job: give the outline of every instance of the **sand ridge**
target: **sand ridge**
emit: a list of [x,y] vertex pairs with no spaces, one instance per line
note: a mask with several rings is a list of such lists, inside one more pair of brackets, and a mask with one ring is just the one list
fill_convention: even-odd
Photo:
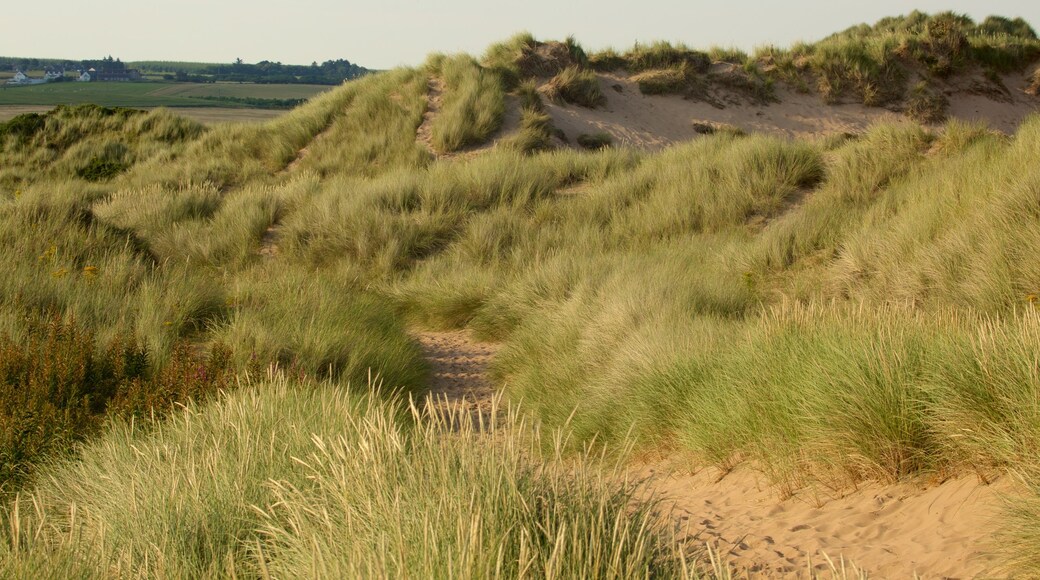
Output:
[[[722,100],[726,103],[691,100],[675,95],[643,95],[635,81],[623,72],[597,74],[601,90],[606,97],[605,106],[592,109],[546,102],[546,108],[557,128],[563,131],[572,144],[580,134],[608,133],[617,145],[653,150],[700,136],[695,124],[727,125],[749,132],[771,134],[789,138],[821,136],[848,133],[860,133],[876,122],[912,122],[902,113],[855,103],[825,104],[818,95],[798,92],[782,85],[776,88],[777,102],[762,106],[742,101],[739,96]],[[949,102],[949,117],[967,121],[980,121],[1001,132],[1012,134],[1028,114],[1040,111],[1040,98],[1025,94],[1027,80],[1020,75],[1005,75],[1001,80],[1004,89],[987,88],[978,78],[956,79],[943,88]]]

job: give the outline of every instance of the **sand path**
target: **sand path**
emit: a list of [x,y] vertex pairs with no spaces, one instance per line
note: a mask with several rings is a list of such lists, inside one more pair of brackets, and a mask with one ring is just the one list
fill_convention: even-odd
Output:
[[436,157],[440,154],[433,145],[432,127],[435,120],[439,114],[441,107],[445,86],[442,79],[435,76],[430,76],[427,82],[426,109],[423,115],[423,120],[416,132],[416,141],[424,146],[431,155]]
[[419,343],[431,370],[430,379],[430,393],[438,400],[451,404],[463,404],[474,410],[482,411],[490,409],[496,391],[488,376],[488,366],[500,345],[475,340],[469,331],[449,331],[443,332],[423,331],[412,334]]
[[641,474],[651,478],[653,492],[663,499],[681,533],[692,542],[714,545],[732,567],[755,578],[807,577],[810,561],[818,573],[829,571],[828,557],[840,569],[843,560],[851,571],[854,566],[873,578],[977,578],[999,577],[999,560],[994,554],[993,532],[1000,528],[1001,495],[1011,489],[1004,478],[985,486],[975,476],[957,478],[924,488],[906,483],[895,484],[863,483],[858,489],[837,497],[807,488],[782,501],[760,472],[740,467],[719,480],[719,472],[709,468],[695,474],[678,472],[670,467],[645,467]]
[[[806,577],[811,562],[820,573],[830,570],[827,557],[840,569],[842,561],[876,578],[961,578],[992,577],[999,562],[993,555],[992,533],[999,528],[1001,499],[1012,488],[1006,477],[986,486],[973,476],[952,479],[937,485],[863,483],[858,489],[838,496],[826,490],[802,489],[784,501],[759,471],[740,467],[723,477],[713,468],[690,473],[683,461],[675,457],[649,464],[632,466],[635,477],[649,480],[649,491],[661,500],[676,528],[692,543],[713,545],[741,577],[764,578]],[[413,332],[431,368],[430,393],[447,404],[463,404],[479,415],[490,410],[496,390],[488,375],[488,367],[500,345],[476,341],[468,331],[432,332]]]

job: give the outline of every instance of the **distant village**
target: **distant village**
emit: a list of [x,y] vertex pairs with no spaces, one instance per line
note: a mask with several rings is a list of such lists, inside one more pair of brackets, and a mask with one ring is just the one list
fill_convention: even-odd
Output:
[[46,67],[42,77],[34,78],[21,70],[16,70],[14,76],[5,83],[8,85],[23,86],[65,81],[88,82],[120,82],[141,80],[141,76],[139,71],[135,69],[129,69],[119,60],[108,57],[100,61],[85,61],[81,68],[68,70],[60,67]]

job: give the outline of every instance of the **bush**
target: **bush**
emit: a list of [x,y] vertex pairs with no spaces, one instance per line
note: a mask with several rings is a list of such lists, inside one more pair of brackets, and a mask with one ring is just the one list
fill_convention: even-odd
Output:
[[232,385],[229,350],[221,346],[214,347],[209,355],[196,354],[193,348],[183,343],[177,346],[165,366],[158,368],[151,360],[146,350],[131,338],[117,338],[100,348],[92,333],[73,321],[54,316],[49,318],[30,318],[19,340],[6,336],[0,337],[0,491],[10,491],[26,480],[43,457],[65,454],[78,442],[97,431],[110,416],[145,418],[165,414],[174,404],[205,398]]
[[0,145],[2,145],[7,137],[13,137],[16,143],[21,145],[27,142],[37,133],[43,129],[46,123],[46,116],[38,113],[28,113],[15,116],[7,122],[0,123]]
[[111,179],[129,168],[129,165],[121,161],[106,158],[96,157],[87,162],[89,163],[76,171],[77,176],[88,181],[103,181]]
[[576,140],[581,147],[591,150],[596,150],[608,147],[613,143],[613,139],[611,135],[604,132],[592,134],[582,134],[578,136]]

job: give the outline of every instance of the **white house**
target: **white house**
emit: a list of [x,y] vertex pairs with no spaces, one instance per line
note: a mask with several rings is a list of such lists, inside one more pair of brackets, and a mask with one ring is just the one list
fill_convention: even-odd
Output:
[[77,79],[77,81],[82,82],[90,82],[92,79],[90,72],[84,71]]
[[18,70],[13,77],[7,81],[7,84],[12,85],[34,85],[48,82],[48,79],[34,79],[28,76],[24,73]]
[[64,77],[64,72],[54,71],[47,71],[44,76],[44,81],[47,82],[55,81]]

